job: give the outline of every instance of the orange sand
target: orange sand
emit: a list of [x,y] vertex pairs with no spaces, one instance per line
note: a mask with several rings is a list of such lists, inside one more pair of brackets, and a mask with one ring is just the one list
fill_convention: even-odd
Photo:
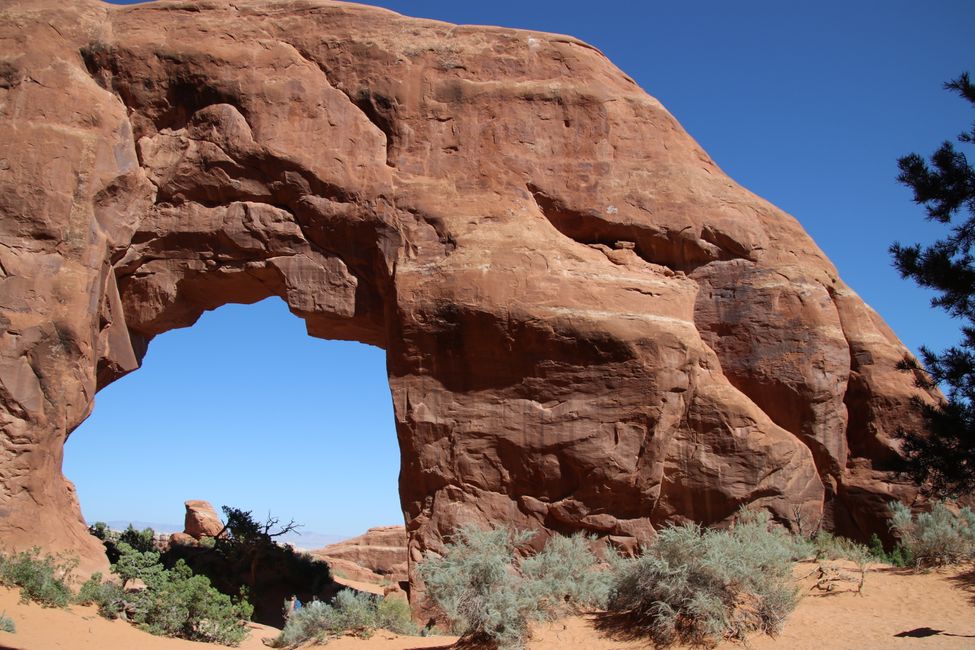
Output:
[[[838,591],[828,593],[811,590],[812,577],[802,583],[805,595],[778,638],[752,637],[748,645],[755,650],[777,649],[790,650],[858,650],[975,648],[975,569],[953,570],[923,574],[874,566],[867,576],[862,596],[847,590],[853,585],[841,584]],[[150,636],[124,622],[101,619],[93,607],[73,607],[69,610],[45,609],[33,604],[20,604],[18,591],[0,588],[0,609],[13,618],[18,628],[14,634],[0,632],[0,650],[215,650],[218,646]],[[596,631],[589,617],[573,617],[537,627],[528,650],[629,650],[649,647],[646,643],[615,640]],[[379,631],[370,639],[344,638],[328,643],[327,650],[404,650],[451,647],[454,637],[402,637]],[[275,636],[276,629],[253,625],[250,637],[239,647],[248,650],[265,649],[261,639]],[[729,643],[720,645],[720,650],[741,649],[745,646]]]

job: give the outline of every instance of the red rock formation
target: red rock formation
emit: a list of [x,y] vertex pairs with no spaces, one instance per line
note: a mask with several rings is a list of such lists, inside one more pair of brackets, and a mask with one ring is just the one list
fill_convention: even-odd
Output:
[[386,579],[396,582],[407,580],[408,538],[404,526],[384,526],[371,528],[363,535],[336,543],[311,552],[312,556],[328,563],[334,572],[337,571],[354,580],[375,581]]
[[197,540],[207,537],[216,537],[222,533],[224,529],[223,522],[210,503],[204,500],[187,500],[185,504],[184,533]]
[[670,521],[726,522],[743,503],[766,508],[780,521],[820,519],[840,532],[862,536],[885,529],[877,519],[884,499],[910,494],[891,474],[900,456],[891,432],[911,418],[912,379],[893,369],[906,350],[889,329],[838,277],[835,269],[794,219],[729,180],[665,109],[594,48],[567,36],[408,19],[384,10],[315,0],[167,2],[117,8],[88,0],[30,0],[6,4],[0,15],[0,427],[0,543],[78,552],[95,567],[101,546],[85,533],[74,491],[60,473],[64,439],[91,411],[96,390],[136,368],[151,338],[225,303],[282,296],[314,336],[360,341],[385,347],[402,459],[400,491],[413,561],[463,522],[499,522],[551,532],[583,529],[633,546]]

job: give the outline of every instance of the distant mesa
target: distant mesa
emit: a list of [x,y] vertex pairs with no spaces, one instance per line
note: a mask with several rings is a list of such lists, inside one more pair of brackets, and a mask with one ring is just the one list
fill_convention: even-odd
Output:
[[[86,532],[73,488],[60,473],[64,440],[89,413],[96,391],[137,368],[155,335],[194,323],[205,310],[279,295],[315,337],[361,341],[384,348],[402,463],[399,481],[410,577],[420,589],[414,563],[463,524],[499,524],[538,532],[534,544],[553,534],[586,531],[622,548],[636,548],[673,521],[727,526],[741,506],[766,509],[783,526],[889,539],[884,505],[891,499],[911,500],[916,490],[897,476],[902,458],[896,430],[918,424],[913,376],[894,367],[909,352],[881,318],[857,296],[795,219],[730,180],[663,107],[593,47],[568,36],[411,19],[377,8],[330,2],[175,3],[111,6],[94,1],[23,0],[0,11],[0,39],[16,48],[0,69],[0,432],[0,546],[79,553],[85,570],[107,570],[102,546]],[[375,548],[348,560],[375,571]],[[195,518],[187,534],[214,529]]]

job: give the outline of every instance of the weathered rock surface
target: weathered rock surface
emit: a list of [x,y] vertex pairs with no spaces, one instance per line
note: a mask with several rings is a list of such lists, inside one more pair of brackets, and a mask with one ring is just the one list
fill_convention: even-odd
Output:
[[199,540],[191,535],[184,532],[175,532],[170,535],[168,539],[168,544],[172,546],[199,546]]
[[154,335],[191,324],[208,308],[280,295],[314,336],[361,341],[385,348],[402,460],[400,490],[412,561],[460,524],[496,522],[548,532],[586,530],[631,547],[671,521],[727,522],[743,503],[767,509],[784,524],[801,517],[856,536],[885,531],[877,516],[884,500],[911,492],[892,477],[900,456],[893,429],[911,421],[912,378],[893,369],[906,350],[880,318],[840,280],[834,267],[793,218],[729,180],[665,109],[594,48],[567,36],[410,19],[379,9],[314,0],[165,2],[119,8],[91,1],[24,0],[0,8],[0,543],[80,552],[91,568],[104,561],[100,545],[86,534],[74,491],[60,473],[64,439],[91,411],[96,390],[136,368]]
[[409,553],[406,529],[402,526],[371,527],[364,534],[311,552],[312,557],[326,561],[334,571],[338,571],[353,580],[371,581],[386,580],[397,582],[408,580],[407,560]]
[[210,502],[203,500],[189,500],[185,502],[184,533],[199,541],[204,537],[217,537],[223,532],[224,524]]

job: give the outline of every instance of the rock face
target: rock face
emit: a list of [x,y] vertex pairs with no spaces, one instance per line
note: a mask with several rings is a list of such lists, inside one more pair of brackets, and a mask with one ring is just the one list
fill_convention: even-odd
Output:
[[0,542],[11,548],[37,545],[80,553],[91,569],[104,560],[99,543],[86,534],[73,489],[60,473],[64,439],[90,413],[97,390],[136,368],[154,335],[191,324],[208,308],[280,295],[316,337],[355,340],[385,348],[402,460],[400,492],[413,562],[461,523],[503,522],[548,533],[585,530],[631,547],[674,520],[727,523],[742,504],[765,508],[787,526],[799,519],[858,537],[884,531],[882,503],[912,493],[893,479],[900,453],[891,433],[912,421],[912,380],[893,366],[907,351],[881,319],[840,280],[834,267],[794,219],[731,181],[662,106],[591,46],[566,36],[409,19],[384,10],[315,0],[163,2],[121,8],[90,1],[23,0],[0,10],[0,445]]
[[197,540],[207,537],[216,537],[222,533],[224,528],[223,522],[210,503],[204,500],[187,500],[185,504],[184,533]]
[[331,545],[312,552],[311,555],[328,563],[335,573],[336,569],[352,580],[373,581],[384,579],[396,582],[407,580],[408,539],[406,529],[402,526],[371,527],[363,535]]

